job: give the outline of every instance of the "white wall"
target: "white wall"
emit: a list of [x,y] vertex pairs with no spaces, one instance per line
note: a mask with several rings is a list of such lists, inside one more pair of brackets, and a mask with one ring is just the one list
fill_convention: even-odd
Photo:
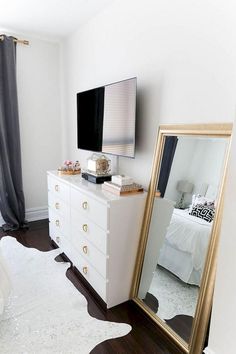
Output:
[[221,179],[224,165],[226,152],[228,147],[228,139],[220,139],[204,139],[206,140],[198,139],[196,146],[196,154],[193,158],[192,162],[191,167],[188,174],[188,179],[193,181],[195,186],[194,193],[200,193],[201,188],[204,183],[211,185],[217,188]]
[[67,130],[65,155],[73,159],[82,158],[76,147],[76,111],[75,96],[76,92],[129,77],[138,76],[138,114],[137,147],[135,160],[120,158],[120,172],[127,173],[147,186],[149,182],[150,170],[154,143],[159,123],[213,122],[232,121],[234,116],[236,80],[236,50],[233,43],[235,26],[231,13],[232,9],[229,3],[225,4],[221,1],[196,1],[182,0],[177,2],[173,0],[165,1],[150,0],[145,2],[129,0],[127,1],[117,1],[106,10],[95,17],[86,25],[71,36],[64,44],[64,69],[66,74],[67,106],[65,117]]
[[225,154],[227,150],[228,143],[228,139],[220,138],[199,138],[179,137],[174,157],[168,182],[165,194],[165,198],[170,199],[174,201],[178,201],[180,197],[180,193],[176,189],[178,181],[182,180],[186,180],[194,184],[192,193],[186,194],[184,199],[186,206],[191,203],[192,195],[205,192],[204,186],[211,185],[217,189],[221,180],[222,176],[225,158]]
[[[179,137],[173,161],[169,178],[165,194],[165,198],[175,201],[179,201],[180,197],[180,193],[176,189],[178,181],[182,180],[186,180],[192,183],[195,181],[189,179],[188,176],[190,164],[193,158],[196,143],[196,139],[188,139]],[[187,197],[185,196],[185,202]]]
[[[27,210],[34,214],[47,207],[47,194],[46,171],[50,169],[55,169],[61,164],[61,125],[59,69],[60,57],[59,44],[33,38],[27,37],[30,42],[29,46],[17,44],[17,70],[19,114],[21,139],[23,182]],[[27,217],[31,218],[31,214],[27,212]],[[17,37],[20,37],[18,32]],[[27,36],[20,36],[24,38]]]
[[211,323],[209,343],[210,353],[215,354],[235,354],[236,343],[235,332],[236,327],[235,323],[236,311],[236,286],[235,281],[236,259],[235,257],[236,241],[235,237],[236,221],[235,215],[236,205],[236,125],[234,128],[234,135],[231,148],[231,154],[229,162],[228,180],[226,185],[224,209],[219,250],[218,264],[216,278],[216,282]]
[[[86,154],[80,154],[76,147],[76,109],[75,98],[76,92],[129,77],[138,76],[138,106],[137,151],[135,160],[120,158],[120,172],[133,176],[138,181],[147,186],[149,181],[154,143],[159,123],[204,123],[233,121],[235,116],[236,66],[236,29],[235,14],[236,6],[234,1],[212,0],[167,0],[149,0],[145,1],[125,0],[115,2],[106,10],[95,17],[64,43],[63,52],[64,89],[66,93],[64,105],[64,125],[63,156],[84,161]],[[234,354],[235,350],[234,324],[236,289],[234,278],[234,270],[236,266],[234,251],[236,245],[235,234],[224,224],[222,236],[223,240],[221,250],[210,340],[210,345],[214,346],[216,353]],[[236,145],[231,162],[234,176],[230,181],[233,188],[228,187],[228,200],[225,211],[225,218],[232,228],[236,228],[234,215],[236,195],[235,177]]]

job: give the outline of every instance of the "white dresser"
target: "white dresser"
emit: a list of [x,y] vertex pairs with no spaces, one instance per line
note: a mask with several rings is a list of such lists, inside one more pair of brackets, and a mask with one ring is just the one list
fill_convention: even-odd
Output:
[[117,196],[102,190],[101,186],[86,181],[79,176],[58,176],[57,172],[48,172],[48,185],[49,223],[50,237],[52,238],[103,300],[109,308],[128,300],[130,296],[133,274],[139,240],[146,197],[146,193],[124,196]]

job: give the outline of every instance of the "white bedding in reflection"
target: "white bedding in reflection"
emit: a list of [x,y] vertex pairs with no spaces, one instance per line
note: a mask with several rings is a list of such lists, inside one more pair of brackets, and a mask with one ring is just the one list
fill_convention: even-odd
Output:
[[177,249],[191,254],[192,256],[193,266],[195,270],[199,270],[203,268],[208,245],[211,231],[212,224],[202,219],[188,214],[188,209],[182,210],[178,209],[174,209],[170,224],[167,233],[166,238],[168,242],[173,247]]
[[6,265],[5,261],[1,253],[1,244],[0,247],[0,316],[3,312],[7,297],[9,296],[10,290],[10,279],[9,272]]
[[190,284],[200,285],[201,278],[204,267],[207,250],[211,233],[212,224],[200,218],[188,214],[188,209],[183,210],[175,209],[174,210],[163,245],[160,251],[160,255],[158,260],[158,264],[167,269],[178,277],[183,281]]

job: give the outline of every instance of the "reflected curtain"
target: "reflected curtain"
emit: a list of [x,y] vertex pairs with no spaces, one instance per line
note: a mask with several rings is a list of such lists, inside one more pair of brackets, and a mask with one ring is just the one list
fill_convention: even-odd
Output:
[[158,182],[158,186],[157,188],[160,192],[161,197],[164,197],[168,181],[175,152],[178,140],[179,139],[175,136],[167,136],[165,139],[164,149],[162,159],[159,178]]
[[0,211],[6,224],[2,226],[5,231],[10,230],[15,230],[26,226],[25,219],[25,205],[22,181],[21,154],[20,143],[20,137],[18,111],[16,76],[16,44],[13,37],[8,37],[4,35],[2,41],[0,41]]

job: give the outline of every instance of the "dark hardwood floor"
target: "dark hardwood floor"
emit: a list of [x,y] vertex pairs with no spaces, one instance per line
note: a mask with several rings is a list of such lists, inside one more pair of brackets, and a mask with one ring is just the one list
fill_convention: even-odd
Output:
[[[146,315],[138,308],[134,302],[130,301],[108,310],[104,309],[91,294],[81,281],[78,272],[75,268],[71,267],[67,271],[66,275],[74,285],[86,298],[88,302],[88,310],[90,315],[98,319],[116,322],[122,322],[130,324],[132,328],[131,332],[127,335],[123,337],[106,341],[96,346],[91,352],[91,354],[177,354],[181,354],[181,351],[174,346],[169,341]],[[15,237],[19,242],[27,247],[33,247],[43,251],[47,251],[53,248],[51,241],[48,234],[48,220],[43,220],[29,223],[29,229],[27,230],[14,231],[5,233],[0,230],[0,238],[7,235]],[[57,257],[58,262],[63,258]]]

